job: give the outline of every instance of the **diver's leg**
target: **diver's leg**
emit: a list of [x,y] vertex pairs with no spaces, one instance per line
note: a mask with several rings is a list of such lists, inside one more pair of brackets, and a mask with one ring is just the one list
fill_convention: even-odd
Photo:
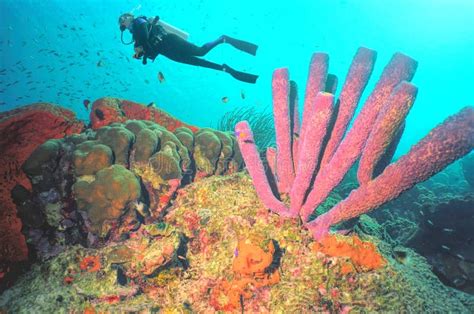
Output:
[[188,41],[174,34],[168,34],[164,37],[161,49],[161,53],[173,59],[173,56],[203,56],[210,50],[219,44],[219,39],[213,42],[206,44],[201,47],[199,47]]
[[256,51],[258,46],[249,42],[244,41],[236,39],[226,35],[222,35],[217,39],[213,41],[207,43],[200,47],[197,46],[178,36],[174,34],[167,34],[163,40],[163,49],[175,54],[196,56],[200,57],[204,56],[211,50],[220,44],[224,43],[228,43],[235,48],[253,55],[256,55]]
[[198,50],[196,54],[193,55],[197,56],[202,56],[206,55],[209,51],[216,47],[216,46],[225,42],[224,37],[226,36],[220,36],[219,38],[213,41],[209,42],[198,48]]
[[251,74],[235,70],[229,66],[225,64],[223,66],[224,69],[222,70],[228,73],[232,76],[238,80],[248,83],[254,84],[258,78],[258,76],[256,75]]
[[225,43],[229,43],[231,45],[235,48],[255,56],[258,46],[252,43],[245,41],[236,39],[226,35],[224,35],[220,37],[222,37]]
[[199,66],[203,67],[217,70],[224,71],[224,66],[193,56],[188,56],[184,57],[185,56],[172,59],[181,63],[184,63],[192,65]]
[[226,35],[222,35],[217,39],[211,42],[207,43],[197,49],[193,55],[198,56],[203,56],[207,54],[207,53],[218,45],[224,43],[228,43],[235,48],[250,54],[255,55],[257,50],[258,46],[252,43],[241,40],[236,39]]
[[225,64],[221,65],[199,58],[194,56],[180,57],[174,56],[173,60],[183,63],[209,68],[226,72],[238,80],[245,82],[254,84],[259,77],[256,75],[250,74],[238,71],[235,70],[229,66]]

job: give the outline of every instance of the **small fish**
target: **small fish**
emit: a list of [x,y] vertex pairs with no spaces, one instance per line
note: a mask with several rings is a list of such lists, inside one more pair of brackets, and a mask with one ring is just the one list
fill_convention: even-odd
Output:
[[254,141],[250,140],[251,139],[247,139],[242,141],[245,143],[255,144],[254,143]]
[[450,248],[448,246],[442,245],[441,248],[443,248],[445,250],[450,251]]
[[427,223],[433,226],[434,226],[434,224],[431,220],[427,220]]
[[452,233],[450,232],[454,232],[454,229],[447,228],[443,228],[443,230],[441,231]]
[[245,99],[246,97],[244,90],[241,90],[241,91],[240,95],[242,99]]
[[155,103],[154,102],[150,102],[147,106],[149,108],[156,107]]
[[104,65],[102,60],[99,60],[96,65],[98,66],[96,67],[102,67]]
[[159,72],[158,73],[157,77],[160,83],[161,83],[165,82],[165,78],[162,72],[161,71]]
[[236,131],[235,130],[234,135],[237,137],[241,139],[245,139],[247,136],[248,135],[244,132]]
[[465,260],[465,257],[460,254],[456,254],[456,258],[457,257],[462,260]]
[[223,96],[225,97],[221,97],[223,98],[221,99],[223,103],[228,103],[229,99],[227,96]]
[[84,101],[83,99],[83,104],[86,109],[86,110],[90,110],[89,109],[90,100],[86,99]]
[[145,205],[144,203],[139,201],[135,201],[133,205],[134,205],[135,209],[138,213],[144,217],[148,216],[145,210]]

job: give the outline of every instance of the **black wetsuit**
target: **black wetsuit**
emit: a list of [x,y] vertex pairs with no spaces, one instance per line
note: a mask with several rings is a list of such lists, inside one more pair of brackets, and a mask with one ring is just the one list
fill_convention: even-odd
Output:
[[217,40],[207,43],[200,47],[193,44],[175,34],[166,32],[162,26],[156,23],[148,21],[144,16],[134,19],[131,30],[136,47],[143,47],[142,61],[145,65],[148,59],[154,60],[159,54],[163,55],[172,60],[179,62],[213,69],[228,72],[237,79],[254,84],[258,76],[237,71],[224,64],[222,65],[199,58],[207,54],[208,52],[221,43],[228,42],[239,49],[255,55],[257,47],[256,45],[235,39],[228,36],[220,36]]
[[166,32],[163,27],[157,24],[152,25],[143,17],[138,17],[133,21],[132,32],[135,43],[135,47],[142,47],[144,51],[143,61],[146,65],[146,58],[153,60],[160,54],[161,54],[172,60],[179,62],[222,70],[222,66],[196,57],[205,55],[214,47],[223,42],[223,37],[217,40],[206,44],[200,47],[193,44],[175,34]]

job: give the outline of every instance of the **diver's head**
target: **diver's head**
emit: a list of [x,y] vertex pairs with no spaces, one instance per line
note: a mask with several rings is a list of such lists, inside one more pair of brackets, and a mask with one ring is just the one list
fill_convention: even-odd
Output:
[[133,14],[129,13],[124,13],[119,17],[118,22],[120,26],[120,30],[123,32],[125,29],[129,29],[134,19],[134,18]]

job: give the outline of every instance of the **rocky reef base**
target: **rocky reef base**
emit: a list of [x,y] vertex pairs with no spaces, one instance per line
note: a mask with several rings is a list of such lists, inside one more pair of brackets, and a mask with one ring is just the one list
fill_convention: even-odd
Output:
[[258,199],[249,176],[241,172],[229,175],[209,177],[192,183],[181,189],[163,219],[129,231],[127,238],[98,248],[85,248],[79,245],[67,247],[57,256],[36,265],[0,296],[0,310],[13,313],[24,312],[39,312],[43,313],[81,311],[90,313],[108,311],[138,311],[168,313],[228,311],[233,312],[427,312],[473,313],[474,309],[474,297],[444,286],[432,272],[425,259],[410,249],[401,246],[395,247],[383,241],[383,229],[375,220],[363,215],[351,235],[332,235],[317,245],[296,220],[282,220],[276,215],[269,213]]

